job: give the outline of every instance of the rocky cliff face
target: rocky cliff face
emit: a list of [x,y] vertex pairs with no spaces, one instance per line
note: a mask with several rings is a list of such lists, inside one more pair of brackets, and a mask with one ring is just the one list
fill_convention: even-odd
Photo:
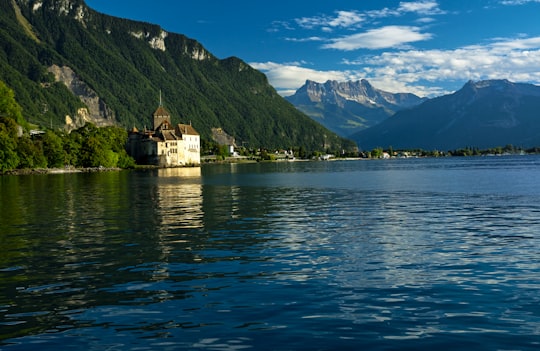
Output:
[[348,136],[354,133],[380,123],[397,111],[417,105],[426,100],[413,94],[407,93],[391,93],[380,90],[372,86],[366,79],[354,82],[350,81],[346,82],[328,81],[324,83],[319,83],[308,80],[295,94],[285,98],[299,109],[331,130],[343,136]]
[[417,105],[424,100],[413,94],[407,93],[390,93],[377,89],[370,84],[366,79],[354,82],[350,81],[346,82],[328,81],[322,84],[311,81],[307,81],[306,83],[295,95],[305,94],[311,102],[320,102],[328,104],[335,104],[343,108],[346,101],[351,101],[366,105],[376,105],[385,107],[393,110],[405,108]]
[[66,115],[66,124],[65,129],[70,130],[84,126],[85,122],[90,122],[98,126],[103,126],[116,125],[113,111],[109,109],[105,102],[99,97],[95,91],[88,86],[85,82],[80,79],[70,67],[65,66],[61,67],[56,65],[52,65],[47,70],[54,75],[56,81],[64,83],[67,88],[85,104],[87,108],[79,109],[74,117]]

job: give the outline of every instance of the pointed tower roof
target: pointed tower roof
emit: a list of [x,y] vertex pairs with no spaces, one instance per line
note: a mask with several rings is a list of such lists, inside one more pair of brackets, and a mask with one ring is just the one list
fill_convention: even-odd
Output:
[[153,114],[153,116],[170,116],[170,113],[164,107],[160,105],[155,111]]
[[159,95],[159,105],[155,112],[154,112],[153,116],[158,116],[162,117],[166,116],[170,117],[170,114],[168,110],[163,107],[162,94],[162,92],[160,88]]

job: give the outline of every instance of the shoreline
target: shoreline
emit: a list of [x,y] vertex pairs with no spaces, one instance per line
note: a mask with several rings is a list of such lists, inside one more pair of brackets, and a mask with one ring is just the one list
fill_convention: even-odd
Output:
[[83,173],[109,172],[114,171],[119,171],[123,169],[119,168],[92,167],[84,168],[79,168],[69,167],[67,168],[47,168],[25,169],[17,169],[4,172],[0,174],[1,176],[8,175],[39,175],[60,174]]
[[440,157],[426,156],[396,157],[386,158],[369,158],[355,157],[331,158],[323,160],[303,159],[291,159],[261,160],[230,158],[223,160],[205,160],[198,165],[171,167],[163,167],[151,165],[138,165],[133,168],[117,168],[97,167],[77,168],[73,167],[59,168],[14,169],[4,172],[0,172],[0,176],[38,175],[68,174],[83,173],[114,172],[128,170],[145,170],[175,168],[187,168],[229,164],[273,163],[302,162],[324,162],[347,161],[380,161],[409,158],[421,158],[470,157],[491,157],[512,156],[535,155],[535,153],[519,154],[513,154],[508,153],[504,154],[493,154],[462,156],[442,156]]
[[167,167],[163,167],[151,165],[138,165],[133,168],[104,167],[96,167],[78,168],[74,167],[56,168],[17,169],[4,172],[0,173],[0,177],[3,176],[7,176],[11,175],[15,176],[24,175],[44,175],[65,174],[88,173],[110,172],[146,170],[160,169],[175,168],[186,168],[201,167],[199,166],[189,166]]

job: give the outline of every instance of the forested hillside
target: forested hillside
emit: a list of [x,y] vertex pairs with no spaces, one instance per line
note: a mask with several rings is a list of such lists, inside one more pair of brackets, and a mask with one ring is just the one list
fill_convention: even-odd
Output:
[[90,123],[68,134],[61,130],[48,130],[37,135],[22,132],[22,126],[17,122],[22,120],[21,108],[15,100],[13,91],[0,81],[0,174],[17,169],[80,167],[130,168],[135,165],[134,160],[128,156],[124,147],[128,132],[123,128],[112,126],[98,128]]
[[[297,110],[277,94],[264,75],[237,58],[218,59],[196,41],[179,34],[166,32],[156,25],[116,18],[98,13],[88,8],[82,0],[0,0],[0,77],[15,93],[15,98],[22,107],[22,116],[29,122],[44,127],[63,128],[68,119],[77,120],[85,119],[128,128],[150,126],[151,115],[157,106],[161,90],[165,107],[172,113],[173,123],[191,122],[204,139],[210,139],[212,128],[222,128],[239,142],[252,147],[285,148],[298,146],[311,150],[337,150],[354,148],[354,143],[340,138]],[[66,82],[58,72],[73,72],[75,78]],[[80,114],[83,107],[88,109],[88,115]]]

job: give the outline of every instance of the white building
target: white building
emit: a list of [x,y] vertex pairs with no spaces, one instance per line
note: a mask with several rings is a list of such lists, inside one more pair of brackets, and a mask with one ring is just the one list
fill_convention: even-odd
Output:
[[147,164],[156,165],[164,167],[171,167],[200,164],[200,136],[191,124],[179,124],[173,127],[170,114],[161,104],[153,114],[153,130],[140,132],[135,128],[130,132],[127,147],[128,153],[140,164]]

